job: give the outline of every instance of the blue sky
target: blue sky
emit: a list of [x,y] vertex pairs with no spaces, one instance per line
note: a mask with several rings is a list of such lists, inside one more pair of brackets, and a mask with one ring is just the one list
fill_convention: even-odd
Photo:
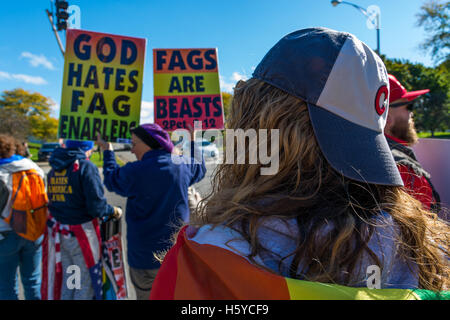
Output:
[[[81,9],[81,28],[86,30],[146,38],[147,44],[142,101],[141,122],[152,120],[153,90],[153,73],[152,48],[218,48],[219,64],[222,91],[230,91],[238,79],[250,77],[253,70],[268,50],[284,35],[295,30],[316,26],[321,26],[352,33],[375,50],[376,44],[376,31],[367,28],[365,17],[353,7],[342,4],[334,8],[328,0],[229,0],[225,1],[211,0],[125,0],[69,0],[69,4],[78,5]],[[59,116],[64,61],[44,9],[50,9],[50,0],[23,0],[19,2],[1,0],[2,8],[0,12],[0,91],[20,88],[39,92],[55,101],[53,116]],[[377,5],[381,11],[381,52],[391,58],[398,58],[433,66],[432,59],[418,48],[426,35],[422,28],[416,27],[416,16],[425,0],[352,0],[352,2],[366,8],[371,5]],[[60,32],[64,44],[65,36]]]

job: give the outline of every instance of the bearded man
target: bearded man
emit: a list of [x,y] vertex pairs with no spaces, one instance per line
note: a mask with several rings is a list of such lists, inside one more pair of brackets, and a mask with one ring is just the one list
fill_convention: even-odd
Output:
[[389,75],[390,91],[390,102],[387,120],[384,132],[402,178],[405,186],[409,193],[422,203],[425,208],[437,212],[440,210],[440,199],[439,195],[433,186],[430,179],[430,175],[421,165],[418,161],[411,147],[418,142],[418,138],[413,119],[413,108],[414,100],[420,96],[429,92],[429,89],[420,90],[408,92],[393,75]]

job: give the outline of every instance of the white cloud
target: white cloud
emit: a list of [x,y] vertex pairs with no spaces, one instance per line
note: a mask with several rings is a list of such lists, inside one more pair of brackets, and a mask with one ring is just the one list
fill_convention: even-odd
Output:
[[0,71],[0,79],[11,79],[11,77],[9,73]]
[[142,100],[141,107],[140,122],[141,124],[146,123],[153,123],[154,121],[154,106],[153,102],[143,101]]
[[56,102],[52,99],[51,100],[51,116],[57,118],[59,118],[60,110],[60,104]]
[[220,84],[221,91],[229,92],[231,93],[235,84],[234,82],[232,83],[227,81],[224,76],[219,76]]
[[231,77],[234,81],[238,82],[236,81],[243,80],[247,80],[247,76],[239,73],[240,72],[233,72],[232,77]]
[[47,81],[41,77],[37,76],[33,76],[22,74],[11,74],[7,72],[0,71],[0,79],[14,80],[36,85],[43,85],[47,84]]
[[38,85],[42,85],[47,84],[47,81],[41,77],[32,76],[28,75],[20,74],[14,74],[12,75],[13,79],[27,83]]
[[247,76],[238,72],[233,72],[231,77],[229,77],[219,76],[221,90],[227,92],[232,93],[234,88],[236,84],[239,80],[247,80],[248,78]]
[[29,52],[22,52],[21,56],[19,57],[28,59],[29,63],[34,67],[37,67],[41,65],[50,70],[55,70],[55,68],[51,62],[43,55],[36,55]]

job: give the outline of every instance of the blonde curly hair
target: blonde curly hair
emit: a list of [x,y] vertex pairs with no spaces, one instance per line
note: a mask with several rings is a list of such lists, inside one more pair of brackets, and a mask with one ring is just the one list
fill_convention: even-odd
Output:
[[[370,222],[384,211],[388,213],[394,222],[397,233],[395,241],[399,244],[399,251],[401,258],[417,265],[420,288],[438,291],[447,289],[449,284],[449,267],[447,258],[449,254],[449,226],[432,213],[424,210],[419,202],[405,192],[404,188],[363,183],[347,179],[332,168],[322,154],[315,137],[305,102],[257,79],[251,79],[245,82],[241,80],[236,87],[226,128],[237,129],[279,129],[279,172],[274,175],[260,175],[261,164],[227,164],[226,158],[216,169],[213,180],[213,188],[210,194],[202,200],[189,224],[199,227],[208,224],[215,226],[225,225],[239,231],[251,246],[250,260],[257,264],[254,258],[265,250],[257,236],[257,231],[267,219],[275,217],[283,220],[296,219],[299,236],[290,269],[290,277],[298,277],[298,266],[303,266],[303,278],[313,281],[351,285],[356,272],[356,266],[364,254],[368,255],[374,263],[379,264],[377,255],[367,246],[375,228]],[[336,227],[326,235],[320,233],[326,222]],[[247,144],[246,152],[252,152]]]

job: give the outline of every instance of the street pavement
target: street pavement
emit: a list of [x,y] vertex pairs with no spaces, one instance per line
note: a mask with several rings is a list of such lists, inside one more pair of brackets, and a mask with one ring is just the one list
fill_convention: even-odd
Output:
[[[128,300],[136,300],[136,294],[130,280],[127,258],[126,231],[127,230],[125,221],[126,209],[126,198],[120,196],[114,193],[110,192],[104,187],[106,199],[110,205],[120,207],[124,210],[124,215],[121,220],[122,224],[122,237],[124,253],[124,261],[127,280],[128,296]],[[194,185],[194,188],[204,197],[211,191],[211,180],[213,172],[217,165],[217,160],[207,159],[205,163],[207,170],[204,179]],[[124,163],[136,161],[135,155],[128,151],[121,151],[115,153]],[[49,162],[36,162],[42,168],[46,175],[50,170]],[[20,283],[19,290],[19,299],[23,300],[24,298],[22,285]],[[100,174],[103,181],[102,168],[99,168]]]

